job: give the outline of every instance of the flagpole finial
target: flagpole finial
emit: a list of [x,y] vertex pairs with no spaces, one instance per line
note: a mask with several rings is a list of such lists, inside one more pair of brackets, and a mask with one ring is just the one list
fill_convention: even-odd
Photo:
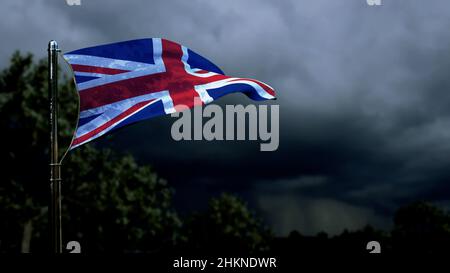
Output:
[[54,40],[50,40],[48,44],[48,50],[51,51],[59,51],[58,43]]

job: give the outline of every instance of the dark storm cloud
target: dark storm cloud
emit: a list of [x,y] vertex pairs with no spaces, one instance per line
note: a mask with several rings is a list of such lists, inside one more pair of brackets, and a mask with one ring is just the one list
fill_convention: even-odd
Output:
[[[442,202],[449,199],[450,127],[450,39],[449,24],[450,4],[445,0],[383,1],[383,7],[368,7],[364,0],[335,1],[327,0],[284,1],[242,0],[220,1],[82,1],[82,7],[69,7],[62,1],[4,1],[0,15],[0,34],[4,37],[0,51],[1,66],[5,66],[8,57],[14,49],[33,52],[42,58],[48,40],[57,39],[65,51],[96,44],[143,37],[163,37],[180,42],[214,61],[228,74],[256,78],[272,85],[278,92],[278,100],[268,104],[280,104],[280,147],[276,152],[260,153],[258,144],[253,142],[176,142],[171,140],[170,127],[174,119],[166,117],[151,120],[118,132],[112,137],[99,141],[103,145],[111,144],[115,148],[130,151],[144,162],[150,163],[177,188],[179,202],[185,205],[223,190],[234,191],[246,197],[266,218],[279,234],[284,234],[295,227],[306,233],[313,233],[323,229],[331,233],[340,232],[344,227],[356,228],[368,223],[386,227],[394,209],[409,201],[422,198]],[[220,106],[229,103],[251,103],[246,97],[237,95],[220,101]]]

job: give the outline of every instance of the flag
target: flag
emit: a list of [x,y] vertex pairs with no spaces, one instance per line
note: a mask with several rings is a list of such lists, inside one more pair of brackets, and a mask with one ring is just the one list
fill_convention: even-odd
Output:
[[266,100],[275,98],[274,90],[269,86],[259,81],[246,78],[238,78],[227,76],[213,63],[186,47],[171,41],[159,38],[148,38],[108,44],[85,48],[69,52],[63,55],[65,60],[69,63],[73,71],[78,92],[80,112],[76,132],[71,145],[72,149],[97,138],[121,127],[146,119],[176,112],[188,108],[194,107],[194,97],[200,98],[201,104],[206,104],[227,94],[241,92],[254,100]]

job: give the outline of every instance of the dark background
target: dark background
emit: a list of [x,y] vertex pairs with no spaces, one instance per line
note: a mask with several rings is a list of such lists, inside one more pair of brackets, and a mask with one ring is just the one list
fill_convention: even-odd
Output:
[[[119,153],[130,153],[140,165],[148,165],[174,189],[173,204],[180,217],[209,208],[207,201],[225,191],[241,198],[272,232],[275,237],[287,237],[294,229],[303,235],[312,236],[324,230],[329,236],[339,235],[346,230],[361,230],[367,225],[386,231],[395,229],[393,217],[398,208],[421,200],[445,210],[450,207],[450,156],[450,50],[450,2],[443,0],[384,1],[381,7],[369,7],[364,0],[334,1],[291,0],[277,1],[251,0],[211,1],[82,1],[80,6],[69,6],[63,1],[2,1],[0,13],[0,34],[3,38],[0,50],[0,68],[10,67],[9,59],[15,50],[34,53],[36,60],[46,56],[47,41],[56,39],[64,52],[98,44],[145,37],[164,37],[181,43],[210,59],[229,75],[256,78],[276,88],[278,100],[267,104],[280,104],[280,147],[275,152],[259,152],[259,143],[250,141],[207,142],[203,141],[172,141],[170,129],[174,119],[169,116],[146,121],[119,131],[96,142],[97,149],[107,147]],[[254,103],[243,95],[233,95],[215,102],[220,105]],[[61,61],[62,73],[68,73],[68,66]],[[9,114],[3,108],[2,115]]]

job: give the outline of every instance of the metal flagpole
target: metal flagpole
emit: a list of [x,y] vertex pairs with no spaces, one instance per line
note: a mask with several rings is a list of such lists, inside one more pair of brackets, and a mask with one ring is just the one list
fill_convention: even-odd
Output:
[[57,80],[58,60],[58,54],[59,50],[57,42],[52,39],[48,44],[48,77],[49,99],[49,103],[50,117],[49,121],[50,127],[50,186],[51,194],[50,215],[52,246],[54,253],[62,253],[62,241],[61,218],[61,165],[58,159],[58,84]]

